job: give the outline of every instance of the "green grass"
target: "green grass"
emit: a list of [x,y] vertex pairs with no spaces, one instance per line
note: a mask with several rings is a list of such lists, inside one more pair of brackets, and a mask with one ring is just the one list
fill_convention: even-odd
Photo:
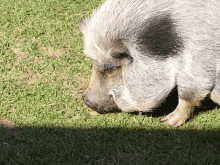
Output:
[[[164,126],[158,121],[166,114],[167,110],[154,114],[142,115],[126,113],[119,113],[97,114],[87,108],[80,97],[87,87],[91,76],[91,62],[83,56],[83,46],[82,35],[79,31],[78,24],[80,18],[89,16],[93,10],[99,6],[104,0],[11,0],[0,0],[0,116],[0,164],[12,165],[39,164],[104,164],[179,164],[220,164],[220,111],[214,106],[203,104],[203,108],[197,109],[194,118],[181,127],[176,129]],[[174,107],[169,102],[161,108],[172,111]]]

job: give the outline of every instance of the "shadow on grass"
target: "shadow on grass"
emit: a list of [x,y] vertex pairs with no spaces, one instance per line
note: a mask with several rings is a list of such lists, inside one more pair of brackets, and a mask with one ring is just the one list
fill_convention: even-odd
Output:
[[[30,128],[26,127],[20,128],[4,128],[0,127],[0,164],[23,164],[66,164],[99,164],[127,164],[179,164],[177,165],[186,164],[200,165],[203,164],[220,164],[220,130],[216,129],[202,130],[194,128],[192,129],[188,128],[184,130],[180,128],[175,129],[166,127],[158,129],[148,127],[147,129],[139,128],[132,129],[116,128],[92,128],[88,129],[78,128],[73,128],[69,129],[65,128]],[[177,104],[177,92],[174,90],[168,98],[153,113],[147,113],[147,115],[151,115],[155,117],[162,116],[171,112],[174,110]],[[203,111],[214,109],[217,105],[208,99],[205,99],[201,107],[195,110],[195,115]]]
[[134,164],[194,164],[192,165],[199,164],[220,164],[220,130],[212,130],[206,131],[194,130],[166,129],[141,129],[106,128],[100,129],[96,128],[86,129],[44,128],[30,128],[26,127],[22,128],[16,128],[10,129],[0,127],[0,164],[23,164],[66,164]]

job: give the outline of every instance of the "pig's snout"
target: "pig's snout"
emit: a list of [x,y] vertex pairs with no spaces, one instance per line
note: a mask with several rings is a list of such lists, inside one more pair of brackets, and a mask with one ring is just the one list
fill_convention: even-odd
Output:
[[113,98],[111,95],[107,96],[99,96],[92,94],[85,93],[87,94],[83,94],[82,97],[86,105],[93,110],[97,111],[98,112],[102,112],[111,110],[115,110],[117,109],[118,111],[118,107]]
[[82,96],[83,100],[87,106],[93,110],[97,110],[98,108],[97,104],[92,102],[87,95],[88,94],[83,94]]

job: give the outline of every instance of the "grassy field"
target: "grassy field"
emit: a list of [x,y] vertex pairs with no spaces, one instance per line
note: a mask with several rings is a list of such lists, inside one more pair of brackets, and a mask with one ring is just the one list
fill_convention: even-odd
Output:
[[134,164],[179,164],[190,164],[194,165],[209,164],[220,164],[220,111],[210,100],[204,101],[202,107],[196,109],[194,117],[183,126],[176,129],[163,126],[159,120],[175,108],[177,97],[175,91],[166,102],[153,113],[144,114],[132,113],[117,113],[98,114],[92,111],[85,106],[81,97],[88,85],[91,74],[91,62],[83,56],[83,46],[82,35],[79,31],[78,24],[80,18],[89,16],[94,9],[101,5],[104,0],[0,0],[0,108],[0,165],[61,164],[65,165],[72,164],[81,165]]

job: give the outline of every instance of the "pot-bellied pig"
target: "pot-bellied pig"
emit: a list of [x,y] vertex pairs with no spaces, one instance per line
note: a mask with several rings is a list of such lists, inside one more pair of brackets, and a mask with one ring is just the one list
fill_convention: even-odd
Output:
[[93,71],[89,87],[83,98],[88,107],[99,112],[106,111],[117,108],[127,112],[138,111],[146,112],[151,110],[156,107],[166,98],[173,88],[177,87],[179,100],[177,108],[161,121],[166,125],[170,125],[174,127],[182,125],[190,116],[193,111],[195,106],[199,106],[200,102],[207,96],[220,105],[220,1],[216,0],[107,0],[98,10],[94,11],[90,18],[80,20],[80,30],[84,35],[84,52],[87,57],[91,58],[93,65]]

